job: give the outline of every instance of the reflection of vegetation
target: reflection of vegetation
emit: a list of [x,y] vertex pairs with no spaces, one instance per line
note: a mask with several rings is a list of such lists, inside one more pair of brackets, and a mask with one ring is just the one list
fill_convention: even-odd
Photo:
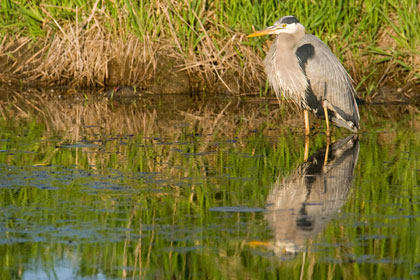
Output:
[[[231,236],[229,222],[219,221],[217,216],[210,217],[207,208],[212,205],[264,203],[264,192],[261,187],[269,184],[271,180],[270,173],[277,171],[281,154],[291,159],[300,156],[288,148],[290,139],[284,138],[274,148],[259,135],[231,142],[211,142],[217,146],[214,152],[193,156],[192,152],[200,149],[200,145],[206,143],[197,136],[190,136],[189,132],[180,137],[176,143],[157,142],[153,139],[128,139],[122,147],[119,139],[109,140],[104,151],[90,148],[56,148],[58,142],[52,139],[41,144],[32,138],[20,138],[15,131],[5,129],[10,141],[3,142],[1,149],[16,154],[24,147],[30,156],[33,151],[41,158],[55,151],[51,159],[52,167],[29,168],[38,159],[24,159],[20,162],[9,162],[10,166],[22,166],[22,173],[11,176],[10,181],[14,182],[23,177],[21,184],[10,189],[2,189],[2,209],[13,204],[17,209],[6,213],[12,222],[17,216],[24,220],[17,224],[8,222],[9,236],[2,236],[9,245],[3,245],[4,257],[13,258],[15,245],[15,238],[20,238],[29,249],[21,252],[32,252],[27,259],[46,254],[46,250],[53,250],[57,256],[64,254],[67,246],[77,246],[82,261],[80,265],[82,275],[93,275],[100,268],[115,276],[122,276],[122,266],[132,267],[135,273],[157,273],[161,275],[186,275],[203,269],[202,264],[197,263],[198,267],[187,267],[187,258],[199,258],[195,251],[184,253],[182,248],[210,248],[203,251],[203,255],[226,254],[222,252],[205,252],[219,244],[218,238],[228,241]],[[65,167],[74,165],[91,174],[80,172]],[[225,223],[229,231],[219,233]],[[242,242],[239,238],[232,246],[236,248]],[[90,165],[92,154],[98,164]],[[43,171],[49,175],[45,180],[41,179]],[[63,244],[46,245],[52,240]],[[92,237],[105,246],[95,245]],[[25,261],[9,264],[12,268]],[[32,180],[24,180],[30,172]],[[39,131],[40,126],[33,126],[34,131]],[[44,262],[49,263],[54,260],[44,258]],[[40,242],[30,246],[39,237]],[[53,191],[44,187],[57,187]],[[14,157],[3,152],[3,156]],[[114,186],[124,186],[114,190]],[[26,229],[30,234],[23,234]],[[223,224],[214,228],[219,222]],[[245,145],[244,149],[236,150]],[[34,224],[30,221],[35,217]],[[98,260],[98,265],[92,262]]]
[[418,2],[414,0],[387,1],[366,0],[361,4],[356,0],[348,0],[333,4],[329,0],[309,1],[261,1],[257,3],[247,0],[235,0],[193,1],[189,0],[145,1],[88,1],[84,0],[78,1],[7,1],[1,2],[0,19],[0,51],[0,65],[5,70],[2,74],[13,72],[30,80],[47,81],[57,84],[70,84],[82,86],[121,84],[131,84],[144,87],[168,79],[172,85],[184,80],[183,93],[191,88],[195,91],[239,91],[245,89],[257,90],[264,77],[256,50],[262,55],[264,47],[262,43],[245,39],[244,34],[250,33],[253,26],[260,28],[270,25],[277,19],[288,14],[297,16],[307,28],[308,32],[317,34],[333,48],[360,86],[370,91],[388,82],[395,82],[396,76],[401,82],[416,81],[420,78],[419,68],[420,22],[418,10]]
[[[121,119],[110,108],[108,114],[101,110],[72,115],[67,110],[49,121],[47,116],[55,111],[46,107],[37,115],[28,109],[32,119],[40,118],[42,122],[18,120],[15,111],[0,106],[1,112],[14,118],[0,121],[0,170],[3,181],[0,185],[0,256],[0,276],[18,278],[35,267],[52,272],[59,260],[68,260],[79,276],[93,276],[101,272],[108,277],[127,278],[142,276],[146,278],[253,279],[299,278],[302,265],[305,278],[407,278],[415,271],[415,265],[420,262],[418,210],[419,200],[418,156],[420,151],[418,128],[418,119],[409,115],[389,124],[386,130],[375,132],[376,123],[367,119],[371,112],[362,112],[368,133],[360,136],[360,153],[353,186],[339,218],[330,222],[325,230],[310,244],[314,250],[285,261],[259,253],[247,245],[247,240],[268,240],[272,233],[265,222],[263,213],[229,213],[211,212],[208,208],[222,206],[243,206],[263,208],[271,186],[278,176],[290,174],[303,160],[304,138],[290,133],[289,126],[276,129],[275,118],[264,119],[261,115],[246,109],[247,121],[237,119],[237,115],[226,112],[217,121],[218,116],[227,103],[214,104],[213,110],[191,109],[187,112],[161,114],[140,114],[148,111],[146,102],[142,111],[139,104],[121,109]],[[93,123],[74,124],[73,120],[85,120],[99,112],[96,122],[102,127],[88,128]],[[323,146],[323,135],[316,135],[311,141],[312,153]],[[67,127],[79,132],[77,137],[64,131]],[[81,111],[94,106],[72,104]],[[259,126],[268,128],[261,131],[251,132]],[[39,163],[48,163],[52,166],[32,166]],[[121,128],[121,122],[132,125]],[[384,120],[376,116],[375,122]]]
[[[382,133],[371,133],[361,137],[361,148],[359,162],[355,178],[353,193],[343,211],[347,217],[342,220],[333,221],[333,225],[328,226],[324,236],[320,237],[320,241],[339,245],[335,247],[321,246],[325,252],[321,254],[317,253],[309,253],[307,258],[309,263],[319,262],[319,255],[323,261],[331,261],[325,254],[335,259],[335,264],[327,267],[317,264],[307,268],[307,273],[319,273],[325,277],[333,273],[338,278],[375,278],[380,279],[394,277],[409,278],[416,274],[416,265],[419,261],[420,245],[417,237],[420,231],[418,223],[418,207],[420,195],[419,191],[416,187],[419,183],[416,159],[420,151],[420,145],[418,133],[408,129],[397,130],[394,128]],[[381,139],[390,137],[395,137],[387,143]]]

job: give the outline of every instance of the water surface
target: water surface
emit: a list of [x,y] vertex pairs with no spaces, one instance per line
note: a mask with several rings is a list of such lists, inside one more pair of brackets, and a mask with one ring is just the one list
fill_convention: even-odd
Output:
[[419,116],[410,105],[361,107],[363,131],[359,137],[354,137],[339,129],[334,130],[332,143],[327,146],[322,123],[315,120],[314,133],[309,142],[309,158],[305,161],[302,121],[289,106],[278,106],[267,101],[222,97],[215,99],[194,100],[188,97],[156,96],[122,102],[80,97],[38,98],[23,101],[29,96],[21,94],[0,103],[2,114],[0,140],[0,273],[4,279],[170,279],[411,279],[420,277],[420,199],[419,166],[420,150]]

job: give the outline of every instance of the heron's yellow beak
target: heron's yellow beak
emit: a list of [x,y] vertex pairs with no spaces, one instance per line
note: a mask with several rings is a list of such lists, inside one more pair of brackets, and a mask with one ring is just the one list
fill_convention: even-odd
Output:
[[280,28],[276,26],[271,26],[263,30],[258,31],[248,35],[247,37],[254,37],[266,35],[275,33],[276,30]]
[[270,242],[258,241],[251,241],[247,243],[249,246],[253,247],[262,246],[267,247],[267,248],[271,246],[271,243]]

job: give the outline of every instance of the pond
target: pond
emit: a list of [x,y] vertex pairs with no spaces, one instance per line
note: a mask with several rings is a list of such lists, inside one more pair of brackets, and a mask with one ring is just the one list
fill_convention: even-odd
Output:
[[303,135],[303,120],[293,106],[258,97],[234,97],[143,96],[133,99],[111,101],[86,94],[67,93],[50,95],[42,92],[19,91],[8,95],[0,102],[0,174],[0,274],[3,279],[296,279],[409,279],[420,277],[420,120],[417,109],[410,105],[368,105],[360,107],[362,131],[357,138],[336,127],[329,146],[323,133],[324,123],[313,119],[313,132],[309,141],[309,158],[305,160],[305,139]]

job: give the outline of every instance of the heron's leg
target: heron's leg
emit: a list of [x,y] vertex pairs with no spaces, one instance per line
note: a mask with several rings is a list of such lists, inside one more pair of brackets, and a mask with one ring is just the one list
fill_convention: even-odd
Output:
[[298,279],[303,280],[304,278],[304,270],[306,257],[306,253],[304,250],[302,257],[302,264],[300,274],[300,278]]
[[309,150],[309,136],[305,136],[305,142],[304,157],[304,162],[307,162],[308,158]]
[[323,101],[323,106],[325,118],[326,124],[326,134],[328,138],[330,135],[329,119],[328,116],[328,101],[326,100]]
[[304,114],[305,130],[305,136],[309,136],[310,132],[309,123],[309,117],[308,110],[306,109],[304,109]]
[[328,136],[327,139],[326,148],[324,160],[324,164],[325,166],[328,162],[329,153],[330,143],[330,139]]

